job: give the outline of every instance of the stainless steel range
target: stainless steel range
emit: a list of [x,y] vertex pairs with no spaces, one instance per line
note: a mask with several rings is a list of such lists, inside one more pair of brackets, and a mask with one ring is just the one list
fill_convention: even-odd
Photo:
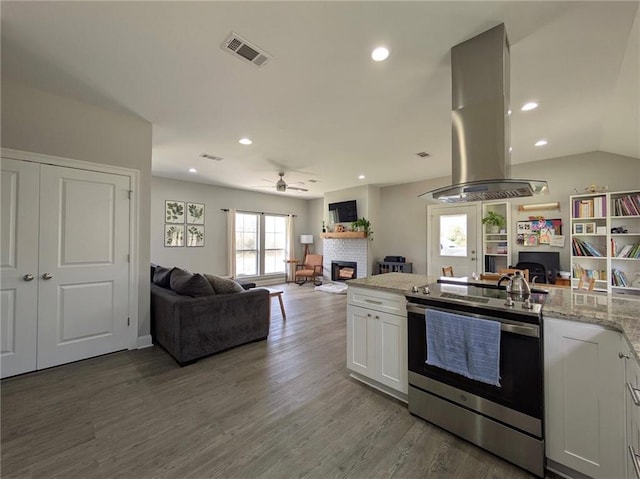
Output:
[[[408,403],[410,412],[463,438],[543,478],[545,465],[544,444],[543,411],[542,309],[546,295],[545,290],[534,290],[530,296],[507,299],[506,291],[489,285],[440,282],[416,289],[407,295],[409,384]],[[428,354],[427,321],[430,311],[444,313],[453,320],[463,318],[483,319],[499,323],[499,385],[488,384],[427,363]]]

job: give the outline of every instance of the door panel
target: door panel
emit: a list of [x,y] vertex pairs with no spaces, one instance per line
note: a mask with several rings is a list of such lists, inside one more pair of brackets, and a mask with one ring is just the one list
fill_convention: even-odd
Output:
[[[480,212],[480,205],[475,203],[461,206],[430,205],[428,209],[429,228],[429,252],[428,275],[441,276],[443,267],[452,266],[456,277],[471,276],[473,272],[481,272],[481,267],[479,262],[480,252],[480,238],[478,220]],[[462,218],[462,225],[464,230],[455,228],[441,233],[441,223],[447,224],[447,219],[452,219],[457,217]]]
[[[124,176],[42,165],[40,187],[40,235],[47,240],[40,243],[40,293],[38,307],[38,356],[37,365],[39,369],[123,349],[127,346],[129,223],[129,178]],[[49,274],[51,279],[45,279],[43,274]]]
[[404,393],[408,393],[408,375],[407,354],[406,350],[407,342],[406,324],[407,320],[406,316],[402,317],[385,313],[380,313],[375,315],[377,316],[379,337],[376,343],[376,352],[379,353],[377,358],[379,362],[378,366],[379,376],[377,379],[382,383]]
[[[38,272],[38,189],[39,165],[27,162],[3,159],[1,171],[0,208],[1,206],[0,243],[1,275],[0,312],[1,376],[6,377],[34,370],[36,365],[37,309],[38,282],[36,277]],[[23,277],[28,274],[34,275],[34,280],[28,281]]]

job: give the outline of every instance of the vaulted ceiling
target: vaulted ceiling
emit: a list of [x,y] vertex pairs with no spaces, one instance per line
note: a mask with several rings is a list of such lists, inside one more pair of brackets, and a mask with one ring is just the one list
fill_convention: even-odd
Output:
[[[320,197],[323,193],[363,184],[389,185],[447,176],[451,171],[451,97],[449,52],[451,47],[500,23],[505,23],[511,46],[512,163],[519,163],[597,150],[640,158],[639,2],[241,2],[2,2],[2,78],[142,117],[153,124],[153,171],[155,175],[307,198]],[[222,44],[232,31],[269,54],[270,59],[261,69],[223,50]],[[270,184],[278,179],[277,171],[283,171],[288,184],[309,190],[278,193]],[[385,44],[392,52],[386,61],[377,63],[369,58],[372,48]],[[527,113],[519,106],[533,99],[541,106]],[[239,145],[240,137],[252,138],[252,146]],[[542,148],[533,144],[542,137],[549,142]],[[204,153],[224,159],[217,161],[200,157]],[[427,159],[416,156],[417,152],[429,152]]]

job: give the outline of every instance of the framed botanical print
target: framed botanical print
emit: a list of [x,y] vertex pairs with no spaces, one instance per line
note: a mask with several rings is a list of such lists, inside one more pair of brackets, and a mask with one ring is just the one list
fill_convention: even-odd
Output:
[[188,202],[186,211],[187,215],[186,224],[192,224],[203,225],[204,223],[205,205],[201,203],[192,203]]
[[184,224],[185,220],[185,203],[180,201],[165,200],[165,223]]
[[184,246],[184,239],[185,227],[184,225],[170,224],[165,224],[165,232],[164,247],[179,247]]
[[187,247],[200,247],[204,246],[204,226],[194,225],[187,225]]

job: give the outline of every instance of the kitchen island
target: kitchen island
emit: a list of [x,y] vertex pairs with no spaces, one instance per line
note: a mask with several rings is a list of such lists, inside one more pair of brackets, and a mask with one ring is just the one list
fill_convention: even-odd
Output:
[[[639,478],[635,471],[640,469],[640,319],[640,297],[570,289],[547,284],[536,286],[548,290],[543,307],[541,331],[544,335],[544,411],[546,468],[570,477],[608,478],[613,477]],[[425,298],[424,287],[437,281],[437,277],[415,274],[390,273],[348,281],[348,369],[356,372],[355,379],[373,378],[372,385],[400,399],[405,399],[406,381],[401,373],[407,353],[403,348],[412,337],[397,317],[402,299]],[[447,282],[476,283],[496,283],[466,278],[446,278]],[[382,311],[393,306],[396,315],[382,315]],[[367,335],[375,340],[365,344],[359,338]],[[374,365],[373,371],[365,369],[359,372],[357,367]],[[378,384],[386,380],[391,392]],[[419,288],[417,293],[412,291],[413,286]]]
[[[618,295],[582,290],[575,290],[559,287],[549,284],[543,284],[537,286],[549,291],[543,310],[543,316],[601,325],[606,328],[621,332],[628,342],[636,358],[640,363],[640,296],[636,297],[629,295]],[[438,277],[417,274],[399,273],[389,273],[346,281],[348,285],[356,287],[376,289],[402,295],[411,295],[411,287],[416,286],[421,287],[437,281]],[[493,283],[488,281],[469,279],[468,283]],[[458,278],[466,282],[468,278]]]

